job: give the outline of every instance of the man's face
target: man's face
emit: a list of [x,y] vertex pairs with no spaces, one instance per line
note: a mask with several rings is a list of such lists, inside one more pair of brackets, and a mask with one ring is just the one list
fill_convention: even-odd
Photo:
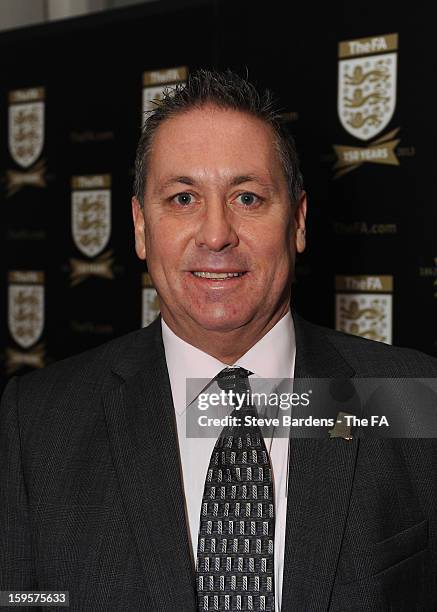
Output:
[[156,132],[148,164],[143,214],[137,200],[133,198],[133,212],[137,255],[147,261],[148,269],[160,298],[161,312],[166,322],[172,322],[173,329],[209,330],[226,332],[244,327],[262,328],[282,310],[282,314],[287,311],[296,250],[300,252],[305,248],[304,227],[306,204],[304,195],[296,208],[291,205],[284,175],[275,146],[273,131],[260,120],[242,112],[206,106],[176,116],[163,122]]

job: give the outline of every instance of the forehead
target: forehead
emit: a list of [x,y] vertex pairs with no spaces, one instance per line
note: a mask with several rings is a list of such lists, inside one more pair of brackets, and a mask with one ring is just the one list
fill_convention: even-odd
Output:
[[223,109],[209,105],[184,112],[165,120],[159,127],[154,136],[148,163],[148,179],[164,180],[168,173],[190,174],[197,173],[219,178],[227,174],[244,173],[262,173],[272,180],[277,180],[282,173],[276,145],[276,138],[272,127],[262,120],[247,113],[230,109]]

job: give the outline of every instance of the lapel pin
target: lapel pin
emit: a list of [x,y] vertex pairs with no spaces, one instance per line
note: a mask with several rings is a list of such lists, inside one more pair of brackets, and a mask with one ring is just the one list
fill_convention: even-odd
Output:
[[351,425],[348,425],[348,419],[344,418],[348,416],[352,417],[353,415],[343,412],[339,412],[337,415],[335,424],[333,428],[328,432],[331,438],[342,438],[346,440],[352,440],[353,438],[351,431]]

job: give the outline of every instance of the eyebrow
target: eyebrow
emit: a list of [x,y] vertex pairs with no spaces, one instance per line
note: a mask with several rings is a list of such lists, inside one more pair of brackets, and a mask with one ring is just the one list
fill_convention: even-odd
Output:
[[[251,182],[256,182],[261,185],[265,187],[272,187],[272,184],[262,179],[258,176],[254,174],[246,174],[242,175],[233,176],[229,183],[230,186],[237,186],[244,183]],[[194,178],[187,176],[177,176],[169,178],[160,188],[165,189],[173,185],[176,183],[180,183],[192,186],[196,185],[196,181]]]

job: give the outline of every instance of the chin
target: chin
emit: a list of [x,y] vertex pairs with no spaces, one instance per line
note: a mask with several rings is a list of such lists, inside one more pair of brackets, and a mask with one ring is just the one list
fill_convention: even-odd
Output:
[[224,307],[219,309],[216,307],[213,312],[191,313],[191,316],[198,325],[204,329],[210,331],[231,331],[241,327],[250,319],[243,317],[241,312],[235,312],[235,310],[228,307]]

